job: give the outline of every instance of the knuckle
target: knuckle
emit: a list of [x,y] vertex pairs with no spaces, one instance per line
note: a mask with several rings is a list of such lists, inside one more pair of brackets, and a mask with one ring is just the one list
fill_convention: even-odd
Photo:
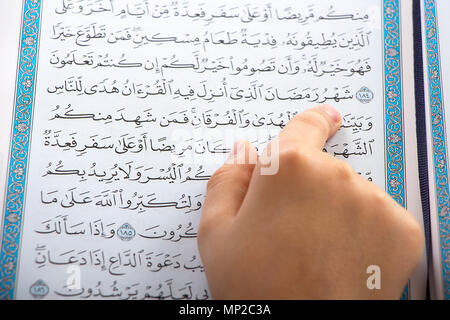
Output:
[[410,227],[410,232],[409,232],[412,236],[415,239],[419,240],[420,244],[424,242],[424,235],[422,231],[420,224],[416,221],[417,220],[412,218],[411,220]]
[[341,182],[347,182],[352,179],[355,175],[356,173],[352,167],[351,166],[351,165],[344,161],[339,160],[337,161],[336,161],[334,166],[333,168],[334,174],[337,180]]
[[420,255],[425,241],[423,232],[421,227],[417,220],[412,216],[405,210],[405,215],[406,213],[409,217],[408,222],[406,228],[406,235],[408,236],[411,248],[415,248],[415,252],[416,252]]
[[387,193],[378,187],[376,185],[361,178],[362,179],[355,179],[353,183],[347,183],[348,188],[344,188],[344,194],[349,195],[348,199],[350,200],[353,208],[353,214],[363,220],[379,224],[386,228],[390,226],[391,222],[390,222],[396,207],[396,203],[389,197]]
[[396,231],[397,237],[395,243],[395,247],[408,257],[408,264],[412,265],[416,265],[420,261],[425,244],[425,239],[420,225],[414,217],[408,212],[402,208],[400,213],[407,216],[406,222],[405,219],[397,220],[396,229],[394,232]]
[[370,191],[371,191],[371,203],[374,209],[375,208],[380,208],[378,209],[389,207],[389,205],[392,199],[390,199],[386,192],[377,187],[373,187]]
[[214,212],[211,212],[207,209],[202,212],[202,217],[201,217],[199,225],[197,229],[197,243],[200,249],[209,243],[212,237],[217,231],[218,221],[214,218],[215,216]]
[[294,169],[298,170],[306,167],[312,162],[311,155],[311,151],[307,151],[298,147],[289,147],[280,151],[279,158],[280,158],[279,163],[280,161],[280,168],[288,171],[288,172]]
[[210,232],[211,228],[211,224],[206,217],[202,216],[202,218],[197,231],[197,242],[199,246],[200,247],[204,245],[205,239]]
[[234,189],[241,188],[247,189],[249,181],[254,170],[241,170],[244,168],[228,165],[224,165],[215,172],[209,180],[207,184],[207,193],[225,184],[232,183]]

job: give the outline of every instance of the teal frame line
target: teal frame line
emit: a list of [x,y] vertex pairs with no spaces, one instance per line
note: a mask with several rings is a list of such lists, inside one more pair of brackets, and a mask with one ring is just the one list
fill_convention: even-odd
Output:
[[[402,206],[406,207],[404,147],[403,111],[402,90],[401,46],[400,2],[400,0],[384,0],[383,4],[384,26],[384,60],[385,118],[386,175],[386,190],[388,194]],[[409,282],[404,291],[401,298],[403,300],[409,299]]]
[[[39,34],[42,0],[24,0],[17,80],[14,115],[9,163],[3,227],[0,257],[0,300],[13,299],[14,295],[19,254],[26,182],[29,149],[31,133],[39,38]],[[385,107],[386,179],[387,192],[402,206],[406,206],[405,196],[403,116],[401,61],[400,14],[399,0],[383,0],[384,51]],[[403,294],[403,299],[409,297],[408,285]]]
[[14,116],[11,141],[6,194],[0,258],[0,299],[14,299],[14,293],[22,224],[24,199],[26,184],[26,178],[32,121],[32,116],[35,86],[41,10],[41,0],[24,0],[23,7],[21,32],[15,101]]
[[442,277],[443,281],[443,295],[446,300],[450,300],[450,227],[449,196],[448,155],[444,106],[442,92],[442,79],[440,59],[439,34],[436,5],[436,0],[424,0],[425,16],[425,28],[427,60],[427,68],[429,100],[430,106],[431,131],[433,143],[433,160],[437,209],[439,228],[439,233]]

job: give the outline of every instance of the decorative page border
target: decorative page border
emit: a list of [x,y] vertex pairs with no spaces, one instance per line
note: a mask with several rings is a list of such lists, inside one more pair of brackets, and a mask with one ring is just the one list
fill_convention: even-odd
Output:
[[[385,82],[384,86],[385,90],[385,128],[386,168],[386,190],[388,194],[402,206],[406,208],[405,177],[404,142],[403,117],[402,81],[401,56],[401,35],[400,12],[400,0],[383,0],[384,24],[384,74]],[[404,300],[409,298],[409,283],[404,290],[401,299]]]
[[14,115],[10,152],[3,228],[3,232],[0,255],[0,300],[13,299],[20,241],[23,208],[26,183],[26,179],[32,120],[32,114],[35,86],[41,7],[41,0],[24,0],[22,18],[21,42],[19,52],[20,56],[18,65]]
[[[28,154],[32,123],[32,116],[35,86],[40,20],[42,0],[24,0],[19,64],[18,69],[13,129],[12,134],[4,217],[3,233],[0,256],[0,299],[13,299],[14,295],[21,231],[28,159]],[[405,179],[402,92],[401,64],[400,15],[399,0],[383,0],[384,55],[385,101],[386,169],[386,185],[388,193],[401,205],[405,207]],[[403,294],[403,298],[408,298],[408,286]]]
[[440,242],[441,265],[442,271],[444,292],[443,292],[445,300],[450,300],[450,233],[449,188],[448,163],[447,157],[448,153],[447,147],[445,123],[445,116],[441,85],[442,81],[440,58],[439,38],[438,23],[436,13],[436,0],[424,0],[425,14],[425,19],[427,62],[427,71],[429,85],[428,89],[429,93],[431,128],[433,143],[433,152],[436,198],[437,210],[439,226]]
[[384,54],[385,100],[385,114],[386,158],[387,162],[386,175],[386,190],[399,204],[405,207],[406,203],[405,198],[405,179],[403,122],[402,80],[401,59],[401,48],[399,6],[399,0],[384,0]]

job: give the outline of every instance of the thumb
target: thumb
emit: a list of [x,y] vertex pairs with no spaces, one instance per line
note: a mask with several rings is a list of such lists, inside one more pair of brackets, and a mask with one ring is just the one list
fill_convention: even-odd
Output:
[[209,226],[220,225],[234,217],[238,212],[245,197],[257,161],[258,155],[254,146],[250,143],[246,141],[237,141],[234,145],[228,159],[224,165],[219,169],[215,173],[208,182],[206,197],[202,212],[202,216],[200,224]]

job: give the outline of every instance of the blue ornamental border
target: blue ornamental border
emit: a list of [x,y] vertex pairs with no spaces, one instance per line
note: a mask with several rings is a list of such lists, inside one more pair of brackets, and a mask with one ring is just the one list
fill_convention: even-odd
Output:
[[[383,4],[384,20],[384,52],[385,106],[385,119],[386,175],[386,190],[391,197],[404,207],[406,207],[405,180],[404,145],[402,86],[401,51],[400,0],[384,0]],[[407,285],[402,295],[402,300],[409,299],[409,285]]]
[[436,0],[424,0],[425,16],[425,28],[427,60],[428,89],[429,95],[431,129],[433,145],[433,160],[437,210],[439,226],[441,264],[443,280],[444,298],[450,301],[450,223],[449,200],[449,185],[446,132],[444,105],[443,103],[442,86],[438,24],[436,12]]
[[8,173],[2,239],[0,257],[0,300],[13,299],[17,268],[25,190],[26,184],[26,179],[32,120],[33,101],[34,97],[40,22],[41,10],[41,0],[25,0],[23,6],[22,25],[17,80],[14,115]]

